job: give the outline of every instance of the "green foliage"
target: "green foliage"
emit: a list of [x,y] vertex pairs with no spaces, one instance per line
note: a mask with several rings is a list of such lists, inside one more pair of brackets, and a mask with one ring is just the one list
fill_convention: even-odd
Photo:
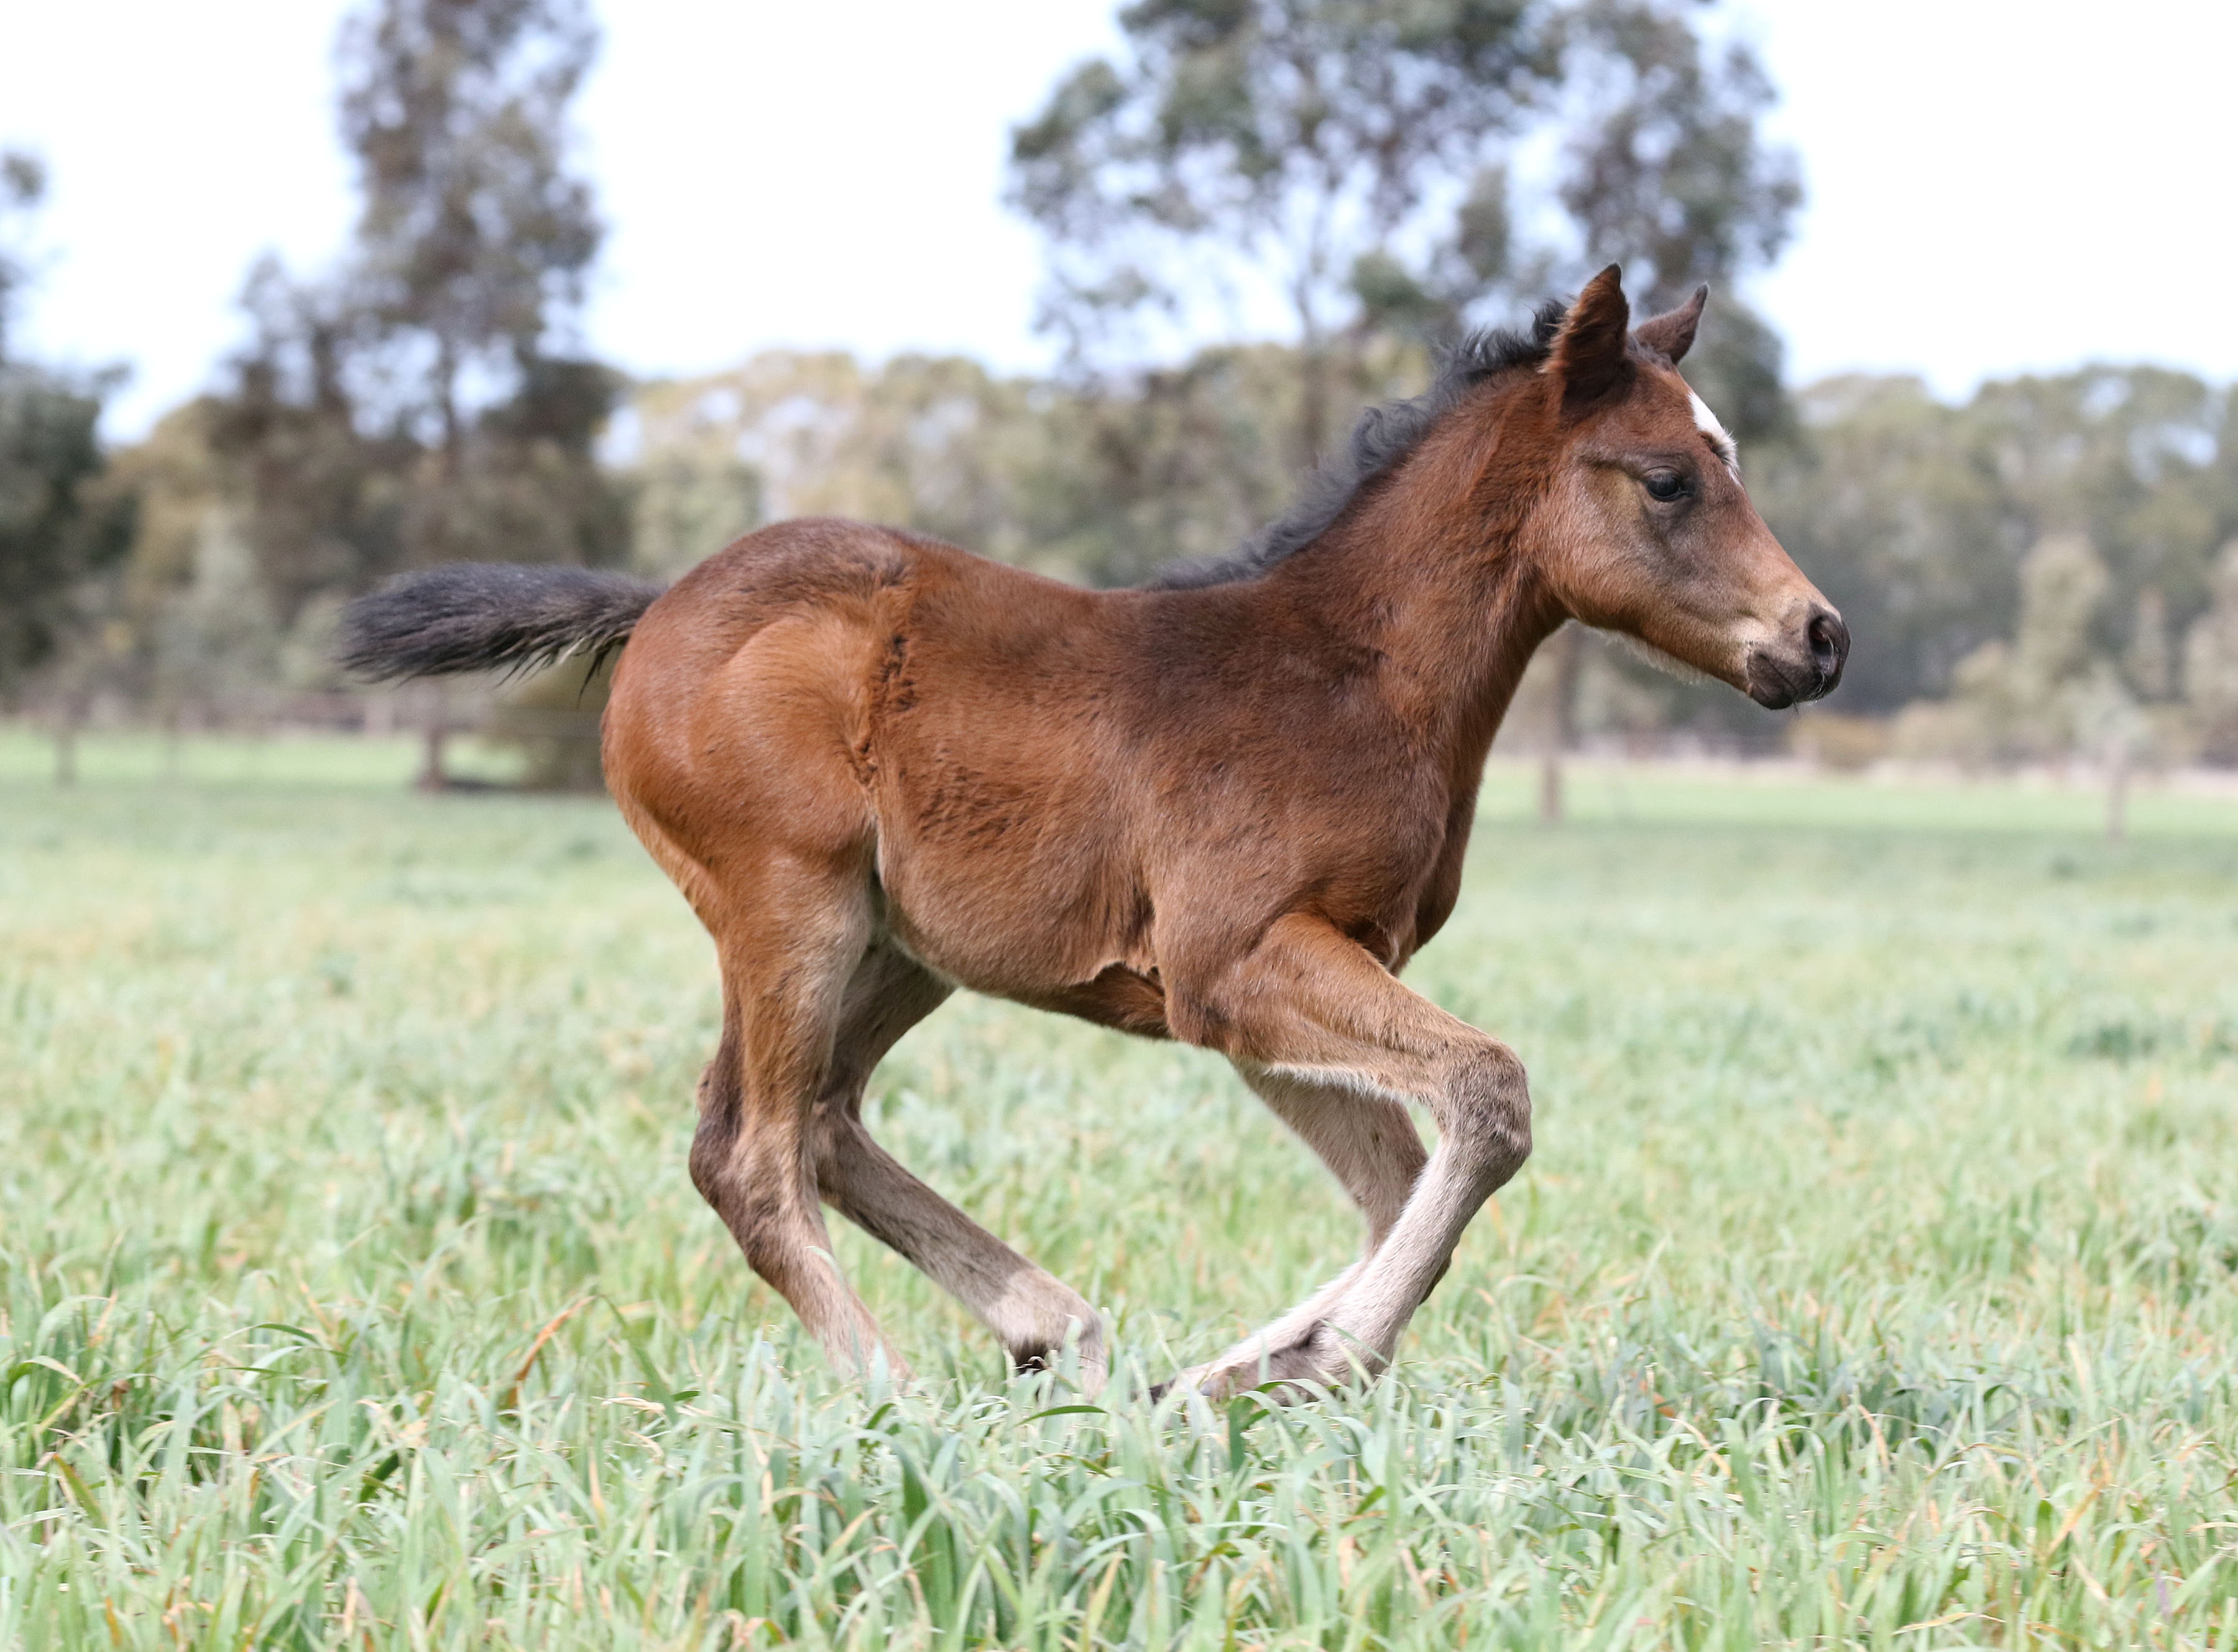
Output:
[[[1148,0],[1120,14],[1131,56],[1124,66],[1092,59],[1056,87],[1043,113],[1014,133],[1014,200],[1053,236],[1060,312],[1145,299],[1180,302],[1169,242],[1200,243],[1273,264],[1309,343],[1341,321],[1348,283],[1373,306],[1374,287],[1427,292],[1435,278],[1399,262],[1396,247],[1443,177],[1467,178],[1486,163],[1487,143],[1515,126],[1530,96],[1554,69],[1542,22],[1512,0],[1418,0],[1402,6],[1328,0],[1206,4]],[[1504,249],[1503,196],[1480,194],[1459,245],[1480,260]]]
[[[1136,582],[1175,558],[1222,555],[1283,509],[1297,483],[1288,442],[1301,393],[1297,352],[1281,345],[1209,348],[1173,368],[1145,371],[1125,383],[998,377],[968,358],[904,355],[873,367],[838,354],[765,353],[726,373],[639,386],[631,398],[640,562],[652,572],[678,574],[764,519],[831,514],[893,523],[1066,578],[1105,587]],[[1363,357],[1362,373],[1386,396],[1418,388],[1427,363],[1420,349],[1387,342]]]
[[[630,490],[598,464],[593,444],[623,393],[619,374],[573,354],[572,324],[599,236],[586,185],[566,169],[566,109],[591,59],[596,36],[571,0],[369,0],[342,35],[343,125],[367,194],[356,242],[341,268],[321,280],[295,279],[268,256],[252,269],[242,299],[252,328],[218,390],[175,410],[118,461],[89,546],[129,554],[103,599],[100,647],[76,650],[76,673],[171,720],[190,710],[254,717],[276,690],[334,687],[326,636],[341,601],[407,567],[463,559],[616,564],[630,556]],[[98,559],[45,527],[46,562],[0,568],[0,596],[17,597],[5,617],[41,648],[59,611],[84,602],[82,568]],[[0,420],[11,441],[32,428],[49,434],[50,466],[96,464],[89,389],[27,403],[10,378]],[[12,535],[27,488],[2,481]],[[138,527],[106,501],[134,506]]]
[[43,195],[46,176],[41,163],[25,153],[0,152],[0,703],[15,698],[27,676],[52,661],[73,633],[85,628],[93,616],[89,582],[123,554],[131,532],[131,500],[97,486],[104,463],[96,431],[103,402],[115,381],[113,375],[69,375],[11,358],[8,346],[18,290],[27,277],[26,258],[11,242],[17,230],[8,220],[24,221]]
[[1574,76],[1595,83],[1569,137],[1570,167],[1557,192],[1579,231],[1586,266],[1625,262],[1635,302],[1647,314],[1676,304],[1698,282],[1727,282],[1741,270],[1773,263],[1786,241],[1803,193],[1793,154],[1761,146],[1756,123],[1776,99],[1772,86],[1750,51],[1738,43],[1714,55],[1683,10],[1634,0],[1586,0],[1561,20]]
[[423,449],[405,431],[369,432],[350,379],[361,318],[337,291],[295,282],[269,257],[252,270],[243,301],[254,329],[250,342],[233,364],[232,385],[204,401],[209,413],[197,428],[222,471],[209,503],[229,520],[207,524],[202,531],[245,540],[279,617],[289,620],[322,593],[354,593],[405,564],[404,520]]
[[[1376,340],[1414,342],[1452,332],[1491,300],[1514,306],[1615,258],[1633,263],[1633,295],[1648,310],[1674,301],[1698,280],[1725,281],[1777,254],[1800,195],[1791,159],[1760,144],[1756,124],[1772,94],[1753,58],[1738,45],[1713,58],[1685,10],[1655,0],[1589,0],[1573,5],[1486,0],[1240,0],[1213,4],[1145,2],[1122,11],[1124,61],[1090,60],[1059,84],[1039,115],[1013,132],[1011,201],[1048,236],[1052,279],[1043,315],[1083,358],[1119,323],[1152,313],[1189,327],[1214,294],[1249,293],[1287,307],[1295,329],[1300,385],[1289,462],[1302,466],[1341,436],[1345,403],[1368,391],[1367,362]],[[1509,161],[1533,135],[1553,135],[1563,156],[1558,176],[1522,186]],[[1556,238],[1518,233],[1550,212],[1567,223]],[[1777,348],[1761,355],[1776,385]],[[1732,330],[1728,352],[1754,334]]]
[[129,542],[130,501],[96,493],[95,484],[103,468],[96,430],[105,384],[74,380],[28,365],[0,362],[0,698],[10,697],[28,673],[48,663],[86,619],[84,582],[118,560]]
[[[601,805],[399,795],[354,746],[266,747],[264,781],[182,790],[113,780],[97,746],[74,799],[0,782],[0,1646],[324,1648],[1220,1647],[1294,1648],[2222,1645],[2232,1636],[2237,1138],[2228,1098],[2238,1074],[2238,836],[2227,800],[2141,796],[2130,845],[2095,842],[2091,803],[2052,793],[1575,775],[1570,831],[1524,827],[1525,777],[1496,770],[1460,911],[1415,972],[1435,998],[1513,1040],[1532,1065],[1539,1151],[1472,1231],[1388,1380],[1344,1403],[1214,1410],[1004,1379],[991,1343],[906,1267],[850,1232],[841,1257],[927,1376],[911,1395],[834,1383],[688,1185],[692,1085],[715,1038],[712,959],[685,909]],[[1001,1006],[959,1000],[904,1041],[870,1101],[879,1134],[925,1177],[1115,1311],[1124,1364],[1162,1376],[1340,1266],[1354,1226],[1321,1171],[1212,1059]],[[0,776],[36,766],[0,735]]]
[[400,409],[407,417],[434,416],[441,448],[454,456],[464,439],[461,381],[474,372],[510,375],[530,399],[553,325],[580,301],[583,281],[601,239],[588,184],[566,169],[566,112],[596,52],[597,33],[580,0],[372,0],[346,24],[341,43],[343,137],[358,163],[366,200],[357,234],[351,299],[407,371],[416,367],[423,388]]
[[2078,534],[2049,538],[2029,552],[2021,566],[2022,607],[2014,640],[1987,642],[1959,663],[1950,701],[1908,707],[1896,727],[1896,748],[1903,756],[1957,757],[1972,764],[2015,760],[2056,760],[2082,751],[2097,758],[2120,748],[2131,756],[2148,745],[2148,725],[2111,660],[2094,647],[2091,633],[2110,581],[2105,565]]
[[[1075,567],[1098,584],[1136,584],[1175,561],[1217,558],[1248,539],[1287,508],[1300,480],[1292,441],[1308,389],[1297,350],[1274,345],[1210,347],[1173,366],[1146,370],[1122,385],[1072,386],[1049,406],[1052,440],[1047,461],[1030,476],[1024,494],[1060,567]],[[1358,379],[1420,379],[1421,352],[1390,348],[1358,364]]]
[[1147,374],[1123,391],[1107,386],[999,378],[967,359],[905,355],[871,368],[844,355],[768,352],[727,373],[642,386],[633,395],[640,556],[649,569],[679,573],[765,518],[828,514],[890,522],[1059,575],[1103,586],[1134,582],[1175,556],[1220,554],[1281,509],[1294,482],[1283,433],[1298,395],[1294,355],[1278,346],[1211,349],[1176,368]]
[[232,471],[226,491],[235,509],[222,531],[247,542],[281,628],[403,567],[465,559],[611,564],[628,557],[629,500],[596,463],[592,446],[622,389],[620,375],[570,353],[572,328],[599,236],[587,184],[566,169],[566,111],[595,51],[596,33],[573,0],[369,0],[342,32],[342,128],[366,196],[355,241],[343,268],[326,281],[298,282],[268,258],[252,273],[244,300],[255,330],[212,408],[209,439]]

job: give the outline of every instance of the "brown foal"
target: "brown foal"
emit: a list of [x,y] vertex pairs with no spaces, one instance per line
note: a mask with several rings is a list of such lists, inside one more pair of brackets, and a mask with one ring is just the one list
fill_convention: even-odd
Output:
[[[1840,619],[1779,547],[1744,493],[1731,440],[1674,369],[1692,340],[1705,295],[1635,330],[1613,267],[1524,335],[1482,335],[1460,347],[1428,395],[1371,415],[1300,509],[1238,559],[1131,591],[1080,590],[904,532],[840,521],[791,521],[744,537],[665,591],[582,570],[460,567],[411,576],[352,609],[346,659],[384,675],[509,665],[626,643],[605,720],[605,775],[626,817],[713,936],[723,974],[723,1036],[702,1083],[690,1171],[743,1251],[843,1367],[902,1363],[833,1261],[821,1206],[827,1203],[957,1295],[1025,1366],[1076,1350],[1083,1384],[1101,1384],[1108,1357],[1096,1309],[917,1181],[870,1137],[860,1115],[866,1080],[889,1047],[958,986],[1219,1052],[1341,1181],[1366,1222],[1361,1257],[1305,1302],[1183,1379],[1216,1395],[1262,1381],[1337,1383],[1386,1364],[1473,1215],[1531,1151],[1530,1098],[1515,1052],[1402,985],[1397,973],[1453,910],[1486,749],[1533,650],[1567,618],[1621,633],[1777,708],[1827,693],[1848,647]],[[1430,1113],[1438,1141],[1426,1155],[1408,1105]]]

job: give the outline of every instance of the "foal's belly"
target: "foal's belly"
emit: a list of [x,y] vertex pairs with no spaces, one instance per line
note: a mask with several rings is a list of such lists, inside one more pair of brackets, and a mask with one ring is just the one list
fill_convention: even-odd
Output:
[[1149,935],[1150,904],[1095,822],[1015,821],[1003,831],[981,831],[968,844],[950,841],[913,819],[895,819],[881,807],[877,859],[884,927],[894,944],[950,981],[989,994],[1036,1004],[1081,987],[1118,965],[1146,981],[1156,976]]

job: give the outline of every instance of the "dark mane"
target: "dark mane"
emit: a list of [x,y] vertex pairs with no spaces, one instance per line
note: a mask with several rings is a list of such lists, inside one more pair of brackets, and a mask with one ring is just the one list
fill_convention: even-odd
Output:
[[1437,421],[1483,380],[1513,368],[1537,368],[1546,361],[1567,307],[1552,299],[1539,307],[1527,332],[1503,328],[1473,331],[1440,355],[1438,372],[1429,388],[1419,396],[1370,408],[1361,415],[1345,448],[1321,461],[1288,511],[1231,554],[1216,560],[1179,563],[1155,574],[1142,588],[1157,590],[1196,588],[1250,580],[1315,541],[1333,525],[1366,485],[1390,470],[1417,448]]

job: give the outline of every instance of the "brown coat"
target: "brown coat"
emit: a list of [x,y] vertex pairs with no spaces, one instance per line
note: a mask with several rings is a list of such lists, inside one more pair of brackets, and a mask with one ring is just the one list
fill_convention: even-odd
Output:
[[[1702,300],[1632,331],[1612,269],[1529,339],[1493,339],[1424,398],[1364,423],[1347,467],[1241,562],[1142,591],[1084,592],[900,531],[836,521],[788,521],[742,539],[646,606],[607,587],[557,593],[592,618],[517,620],[500,639],[467,581],[450,615],[465,643],[415,642],[401,619],[360,654],[376,668],[429,669],[427,660],[521,658],[557,640],[626,643],[606,717],[606,774],[623,812],[714,937],[725,979],[725,1035],[703,1084],[692,1172],[748,1257],[844,1364],[895,1357],[831,1260],[818,1202],[831,1204],[960,1296],[1023,1363],[1068,1363],[1092,1387],[1105,1370],[1102,1324],[1088,1303],[967,1219],[883,1152],[859,1118],[868,1075],[895,1038],[958,986],[1220,1051],[1346,1184],[1367,1227],[1362,1258],[1301,1305],[1187,1378],[1216,1393],[1256,1379],[1329,1383],[1384,1363],[1473,1214],[1530,1151],[1528,1086],[1513,1052],[1407,990],[1396,974],[1453,912],[1486,749],[1532,651],[1567,618],[1626,633],[1774,707],[1827,692],[1839,677],[1847,636],[1750,507],[1728,439],[1678,375]],[[1426,1157],[1407,1105],[1431,1113],[1440,1141]]]

